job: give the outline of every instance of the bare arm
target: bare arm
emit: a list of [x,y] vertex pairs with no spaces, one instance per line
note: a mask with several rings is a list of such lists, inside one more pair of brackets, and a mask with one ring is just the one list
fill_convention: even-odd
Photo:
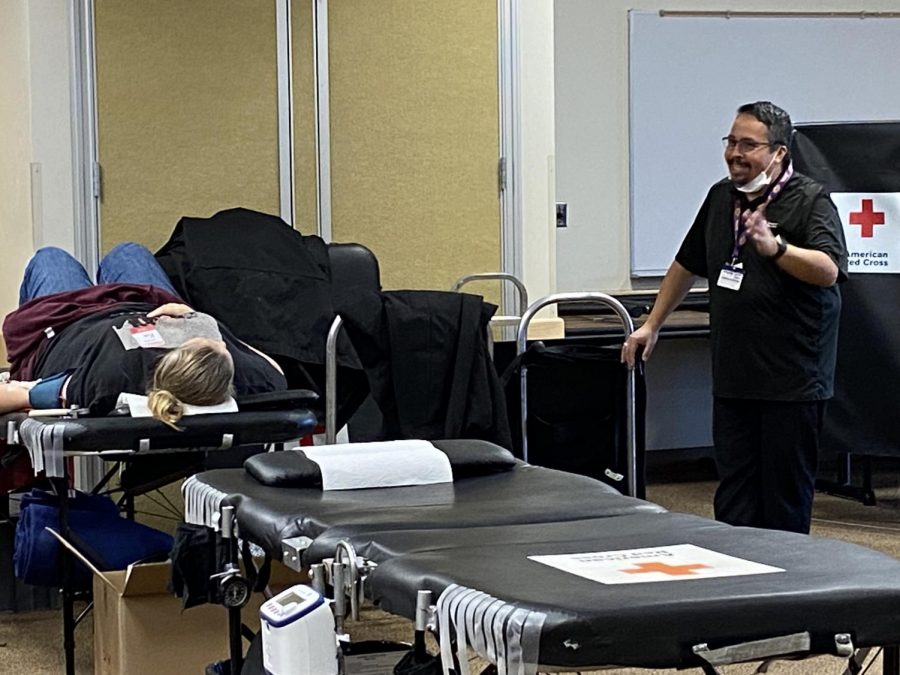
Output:
[[26,409],[30,407],[29,400],[29,391],[33,383],[19,382],[14,381],[0,384],[0,414],[10,412]]
[[643,347],[642,359],[646,361],[650,358],[658,338],[659,330],[666,319],[683,300],[694,283],[696,276],[675,260],[670,266],[661,284],[659,292],[650,315],[643,325],[632,333],[628,340],[623,344],[621,355],[621,361],[630,367],[634,367],[636,353],[639,347]]
[[285,374],[279,364],[272,358],[263,352],[246,343],[246,342],[241,341],[241,345],[242,344],[249,349],[263,358],[274,368],[283,375]]
[[838,275],[838,268],[832,258],[822,251],[811,250],[788,244],[786,252],[775,262],[779,267],[787,273],[804,282],[815,285],[825,287],[831,286],[836,282]]
[[[825,287],[833,285],[838,279],[838,267],[832,258],[824,252],[788,244],[785,253],[774,262],[786,273],[804,282],[814,285]],[[747,219],[747,239],[759,255],[769,259],[778,252],[778,243],[770,228],[765,216],[764,205],[756,209]]]
[[166,303],[147,313],[147,318],[154,318],[160,316],[181,317],[194,312],[193,308],[181,303]]

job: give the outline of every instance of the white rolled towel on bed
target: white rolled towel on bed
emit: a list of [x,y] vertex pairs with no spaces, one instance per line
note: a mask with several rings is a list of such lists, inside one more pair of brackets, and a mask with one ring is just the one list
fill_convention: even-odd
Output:
[[453,482],[452,469],[447,455],[425,440],[401,440],[380,442],[343,444],[302,448],[308,458],[318,464],[322,474],[323,490],[338,490],[435,484]]
[[[148,406],[148,397],[136,394],[122,392],[118,397],[116,407],[127,406],[132,417],[148,417],[152,416]],[[238,407],[234,398],[228,397],[225,401],[219,404],[206,406],[199,406],[187,404],[184,405],[184,415],[190,415],[238,412]]]

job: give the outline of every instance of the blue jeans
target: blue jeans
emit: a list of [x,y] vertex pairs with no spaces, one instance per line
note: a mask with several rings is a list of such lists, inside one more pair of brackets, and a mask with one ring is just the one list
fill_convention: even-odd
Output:
[[[19,304],[47,295],[90,287],[93,283],[82,264],[66,251],[55,247],[40,248],[33,256],[26,267],[20,289]],[[166,274],[149,250],[143,246],[132,242],[126,242],[116,246],[101,260],[97,272],[97,284],[125,283],[130,284],[148,284],[178,295]]]

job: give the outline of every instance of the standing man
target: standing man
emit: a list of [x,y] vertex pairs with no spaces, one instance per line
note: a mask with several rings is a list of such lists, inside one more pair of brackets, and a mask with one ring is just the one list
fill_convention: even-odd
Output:
[[723,140],[729,177],[712,186],[666,275],[649,318],[623,345],[622,361],[633,367],[639,347],[645,361],[652,355],[663,320],[680,304],[698,276],[709,280],[713,396],[713,435],[720,483],[714,501],[716,519],[730,524],[809,532],[820,433],[826,400],[832,396],[841,298],[837,284],[847,278],[847,254],[841,222],[833,204],[821,185],[793,170],[790,155],[792,124],[788,113],[768,101],[740,106],[730,132]]

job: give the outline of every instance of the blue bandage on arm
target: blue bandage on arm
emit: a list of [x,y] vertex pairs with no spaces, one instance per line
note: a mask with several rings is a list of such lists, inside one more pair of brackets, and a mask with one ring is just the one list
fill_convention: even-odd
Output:
[[67,377],[74,371],[72,370],[67,370],[63,372],[43,379],[33,386],[29,392],[29,403],[33,409],[42,409],[59,408],[61,405],[60,394]]

